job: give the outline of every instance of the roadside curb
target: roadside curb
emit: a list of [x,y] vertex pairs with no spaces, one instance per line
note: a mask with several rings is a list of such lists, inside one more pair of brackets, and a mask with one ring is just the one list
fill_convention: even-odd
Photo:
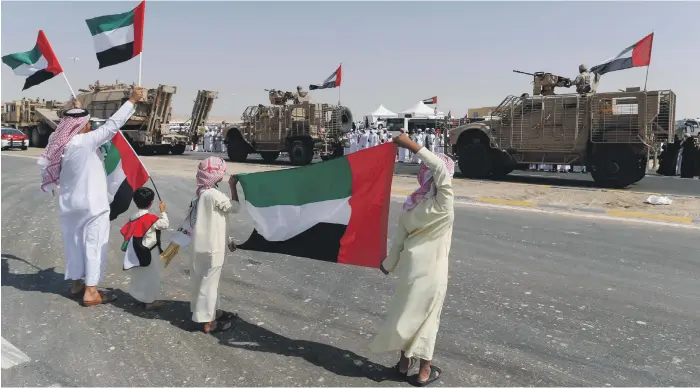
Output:
[[[614,210],[609,210],[598,208],[581,208],[562,205],[550,204],[543,204],[527,201],[507,200],[495,198],[466,196],[455,195],[455,199],[463,202],[482,203],[494,204],[515,207],[535,208],[550,209],[569,212],[579,212],[599,214],[613,217],[630,219],[631,218],[647,220],[672,222],[686,224],[700,224],[700,218],[677,216],[662,215],[640,212],[633,212]],[[397,195],[408,195],[412,192],[404,190],[392,190],[392,194]]]

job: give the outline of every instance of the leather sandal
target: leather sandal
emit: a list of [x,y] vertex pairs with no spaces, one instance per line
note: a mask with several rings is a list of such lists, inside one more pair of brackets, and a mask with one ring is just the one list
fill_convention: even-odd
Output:
[[100,298],[96,300],[92,301],[82,301],[82,305],[85,307],[91,307],[103,304],[107,304],[112,302],[116,300],[117,296],[113,293],[107,293],[100,291],[98,291]]

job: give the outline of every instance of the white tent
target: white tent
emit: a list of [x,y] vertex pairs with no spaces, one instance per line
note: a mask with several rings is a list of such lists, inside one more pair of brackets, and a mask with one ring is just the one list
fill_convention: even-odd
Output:
[[395,117],[399,116],[395,113],[389,110],[382,105],[380,105],[377,109],[366,115],[373,118],[374,119],[379,118],[384,118]]
[[436,115],[435,109],[431,108],[425,105],[421,100],[412,107],[400,112],[403,115],[410,114],[414,117],[431,118],[437,118],[444,117],[444,112],[438,111]]

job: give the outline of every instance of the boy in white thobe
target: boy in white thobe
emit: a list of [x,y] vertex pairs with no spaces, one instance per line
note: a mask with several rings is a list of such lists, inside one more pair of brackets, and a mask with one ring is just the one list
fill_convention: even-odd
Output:
[[130,293],[133,298],[140,302],[146,310],[153,310],[162,307],[165,302],[158,300],[161,290],[161,277],[163,265],[160,260],[160,231],[169,229],[169,219],[165,212],[166,206],[164,202],[160,202],[159,210],[161,214],[160,218],[148,212],[155,199],[154,191],[146,187],[141,187],[135,191],[133,198],[134,203],[139,210],[130,217],[128,223],[123,227],[121,232],[125,239],[122,250],[125,250],[124,269],[129,271],[131,277],[130,286]]
[[358,150],[362,150],[368,148],[368,141],[369,137],[367,133],[364,129],[362,129],[358,138]]
[[[109,141],[136,111],[134,105],[143,97],[142,88],[135,88],[127,102],[102,125],[93,131],[91,126],[89,113],[82,109],[72,109],[65,112],[61,121],[49,141],[38,162],[42,169],[42,182],[41,189],[45,192],[52,192],[59,187],[59,221],[63,234],[66,264],[65,280],[73,280],[70,292],[70,298],[82,299],[82,304],[87,307],[108,303],[116,299],[115,295],[98,291],[97,286],[103,278],[107,255],[110,226],[110,199],[108,195],[106,174],[100,146]],[[73,106],[79,106],[78,102],[74,99]]]
[[220,307],[220,299],[218,293],[218,286],[227,246],[227,215],[231,213],[238,213],[240,206],[235,186],[237,182],[233,176],[229,181],[229,185],[231,192],[231,199],[216,188],[226,173],[226,165],[223,159],[216,157],[209,157],[199,163],[197,175],[197,196],[191,206],[190,222],[194,223],[193,243],[194,249],[191,271],[191,303],[192,321],[203,324],[203,330],[206,334],[227,330],[233,326],[231,321],[235,316],[224,314]]
[[378,144],[379,139],[377,134],[374,128],[369,131],[368,140],[368,148],[371,147],[377,146]]

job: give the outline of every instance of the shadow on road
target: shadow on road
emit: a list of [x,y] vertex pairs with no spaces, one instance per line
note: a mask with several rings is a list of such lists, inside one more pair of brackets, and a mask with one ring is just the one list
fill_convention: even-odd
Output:
[[[352,352],[318,342],[292,339],[251,323],[239,317],[234,322],[234,326],[230,331],[215,334],[222,345],[252,351],[277,354],[283,356],[300,358],[339,376],[366,378],[376,382],[389,381],[398,381],[392,368],[382,366]],[[1,285],[15,288],[21,291],[32,291],[60,295],[68,298],[70,283],[64,279],[64,275],[55,271],[56,267],[42,269],[23,259],[11,254],[2,253]],[[118,298],[111,305],[134,316],[146,319],[156,319],[166,321],[176,327],[186,331],[193,332],[201,330],[201,326],[191,321],[189,301],[168,301],[163,308],[153,311],[145,311],[139,303],[122,290],[116,289],[108,289],[116,294]],[[36,273],[18,274],[10,272],[10,260],[17,261],[36,270]]]

